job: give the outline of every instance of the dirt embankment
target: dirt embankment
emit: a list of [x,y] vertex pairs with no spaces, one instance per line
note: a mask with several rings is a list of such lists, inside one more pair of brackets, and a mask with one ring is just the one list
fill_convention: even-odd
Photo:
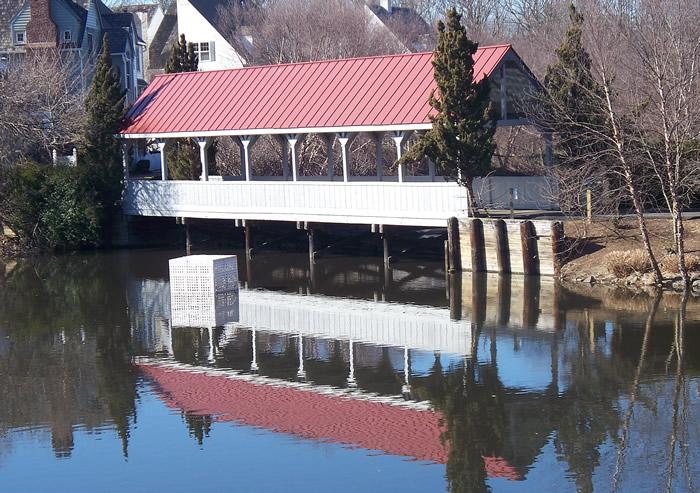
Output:
[[[642,256],[643,246],[636,218],[631,217],[616,221],[608,220],[598,220],[587,226],[584,221],[565,221],[565,232],[571,243],[567,251],[568,261],[562,266],[562,280],[569,282],[580,282],[640,286],[653,284],[652,277],[643,267],[621,277],[613,272],[613,252],[624,252],[630,254],[637,252]],[[675,246],[670,218],[652,218],[647,221],[653,249],[661,265],[667,288],[672,288],[675,281],[679,279],[676,265]],[[700,217],[685,220],[685,239],[686,253],[691,261],[700,259]],[[694,283],[700,291],[700,271],[695,271],[692,276],[698,281]]]

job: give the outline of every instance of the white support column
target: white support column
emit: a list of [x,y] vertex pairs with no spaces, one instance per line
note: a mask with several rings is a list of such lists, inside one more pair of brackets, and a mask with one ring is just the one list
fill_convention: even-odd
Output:
[[297,181],[298,174],[299,154],[299,147],[304,137],[296,134],[287,134],[287,140],[288,146],[291,152],[291,160],[292,180]]
[[349,342],[349,373],[347,379],[347,383],[348,387],[353,388],[357,387],[357,383],[355,378],[354,357],[354,341],[351,339]]
[[257,360],[257,351],[256,330],[252,328],[252,359],[250,368],[252,372],[257,372],[259,368]]
[[156,142],[159,149],[161,160],[161,180],[168,180],[168,169],[165,150],[167,142],[166,140],[160,140]]
[[[402,146],[405,141],[410,137],[411,131],[393,131],[392,137],[395,143],[397,152],[397,161],[401,159],[403,152]],[[403,165],[399,165],[398,172],[398,181],[403,182],[405,178],[405,170]]]
[[405,398],[410,398],[410,393],[411,389],[410,382],[410,370],[409,351],[408,347],[404,347],[404,384],[402,387],[402,393]]
[[303,335],[298,333],[298,350],[299,364],[297,374],[298,379],[306,379],[306,374],[304,366],[303,353]]
[[174,353],[173,332],[172,334],[173,329],[172,326],[168,325],[168,331],[167,350],[168,354],[172,356]]
[[384,166],[383,159],[383,142],[384,132],[377,132],[372,134],[373,139],[375,146],[375,154],[376,172],[378,180],[382,182],[383,176],[383,170]]
[[208,328],[209,347],[209,351],[208,360],[210,363],[214,363],[216,359],[216,355],[214,341],[214,329],[211,327]]
[[238,139],[240,143],[241,149],[241,159],[245,181],[251,181],[252,174],[251,165],[251,160],[250,155],[253,146],[257,139],[257,136],[240,136]]
[[208,181],[208,149],[212,142],[212,138],[196,138],[195,140],[199,146],[200,150],[200,160],[202,172],[200,176],[201,181]]
[[328,174],[329,181],[333,181],[334,175],[334,163],[333,146],[335,138],[335,134],[332,133],[328,134],[323,134],[324,142],[325,140],[327,158]]
[[350,147],[353,141],[357,134],[351,134],[344,132],[338,134],[338,140],[341,146],[342,159],[343,167],[343,182],[349,182],[351,161]]
[[[130,170],[129,153],[131,146],[131,144],[127,142],[123,142],[121,146],[122,150],[122,155],[123,177],[124,183],[126,183],[130,176]],[[77,163],[77,157],[76,159],[76,165]],[[74,154],[75,156],[75,149]]]

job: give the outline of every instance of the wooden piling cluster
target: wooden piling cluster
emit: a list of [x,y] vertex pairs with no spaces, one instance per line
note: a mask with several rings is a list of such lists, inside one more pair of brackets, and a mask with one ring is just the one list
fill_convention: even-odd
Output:
[[448,264],[450,271],[491,272],[549,276],[558,275],[561,264],[563,233],[563,226],[561,221],[496,219],[476,218],[460,219],[453,217],[448,220]]
[[488,325],[515,329],[528,328],[544,330],[558,330],[565,327],[565,319],[564,312],[559,305],[558,281],[550,277],[506,275],[484,273],[476,273],[471,275],[461,275],[451,276],[451,285],[450,312],[453,319],[468,320],[481,326]]

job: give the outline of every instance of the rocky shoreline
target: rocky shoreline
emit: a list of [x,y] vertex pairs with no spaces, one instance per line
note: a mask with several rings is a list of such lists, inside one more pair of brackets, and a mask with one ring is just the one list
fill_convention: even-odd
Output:
[[[658,289],[680,293],[684,291],[684,286],[680,276],[669,277],[664,279],[660,286],[657,284],[652,273],[645,273],[641,274],[632,274],[626,277],[620,278],[610,275],[594,276],[596,275],[563,276],[562,281],[571,283],[586,284],[591,286],[598,285],[613,287],[620,287],[625,288],[631,291],[646,291]],[[700,272],[695,272],[691,274],[691,286],[690,293],[696,296],[700,296]]]

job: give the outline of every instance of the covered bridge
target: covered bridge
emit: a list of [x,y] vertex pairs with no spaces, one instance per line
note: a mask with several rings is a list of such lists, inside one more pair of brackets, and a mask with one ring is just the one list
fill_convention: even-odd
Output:
[[[129,166],[125,157],[126,185],[124,211],[132,215],[383,225],[444,226],[448,217],[464,215],[466,206],[465,191],[454,182],[435,175],[435,166],[429,162],[424,173],[409,175],[403,167],[390,175],[386,168],[402,155],[410,137],[431,128],[429,95],[435,87],[431,52],[254,67],[216,71],[158,75],[130,110],[120,136],[127,146],[139,141],[156,142],[161,152],[161,181],[129,179]],[[475,55],[474,80],[488,78],[499,125],[519,125],[528,123],[518,111],[520,101],[539,84],[510,45],[480,47]],[[168,181],[168,166],[164,151],[173,139],[190,138],[200,145],[201,175],[199,181]],[[208,149],[215,139],[232,138],[240,148],[242,175],[233,177],[209,176]],[[272,136],[281,148],[280,176],[254,176],[251,150],[261,136]],[[316,133],[324,143],[328,171],[318,176],[305,176],[299,169],[299,147],[304,138]],[[374,140],[375,173],[352,176],[350,145],[362,133]],[[334,151],[342,164],[342,174],[336,175],[333,164]],[[384,144],[388,135],[392,144],[390,153]]]

